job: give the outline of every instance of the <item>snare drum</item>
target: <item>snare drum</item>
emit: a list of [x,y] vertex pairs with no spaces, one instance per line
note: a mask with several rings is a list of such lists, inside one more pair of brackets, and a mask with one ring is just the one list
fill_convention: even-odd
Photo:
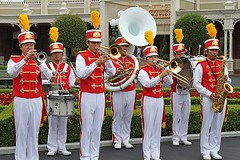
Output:
[[47,97],[49,101],[48,105],[49,103],[48,115],[58,116],[69,117],[74,115],[74,106],[75,96],[72,94],[62,94],[54,93],[52,94],[51,94]]

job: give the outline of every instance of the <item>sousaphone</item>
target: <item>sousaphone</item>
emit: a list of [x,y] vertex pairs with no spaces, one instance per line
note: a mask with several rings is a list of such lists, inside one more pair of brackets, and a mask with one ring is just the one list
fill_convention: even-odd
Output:
[[154,19],[149,12],[144,9],[137,7],[133,7],[126,9],[121,15],[119,21],[119,28],[120,32],[124,39],[130,43],[131,44],[127,55],[128,56],[133,59],[134,63],[135,64],[133,69],[128,69],[121,75],[117,75],[111,79],[115,79],[114,80],[118,79],[120,81],[106,81],[105,83],[105,87],[107,90],[114,91],[119,91],[124,89],[135,79],[137,75],[137,71],[139,70],[139,63],[137,59],[133,54],[134,50],[135,50],[135,46],[146,46],[148,43],[145,38],[145,34],[144,34],[146,30],[151,30],[153,33],[153,37],[157,36],[156,35],[157,27],[156,29],[156,24]]
[[157,29],[155,20],[154,19],[150,13],[144,9],[139,7],[133,7],[126,9],[121,15],[119,21],[119,29],[121,33],[121,34],[129,43],[134,45],[137,46],[144,46],[148,45],[148,43],[145,38],[145,31],[150,30],[153,32],[153,38],[155,38]]

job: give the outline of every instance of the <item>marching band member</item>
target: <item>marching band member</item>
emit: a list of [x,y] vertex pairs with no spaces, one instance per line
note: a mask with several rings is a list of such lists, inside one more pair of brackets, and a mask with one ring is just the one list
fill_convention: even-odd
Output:
[[[171,96],[172,116],[172,136],[173,146],[179,146],[179,142],[180,140],[183,144],[188,146],[193,144],[191,142],[187,140],[188,124],[191,107],[191,101],[189,88],[183,88],[177,83],[177,79],[173,76],[173,83],[171,86]],[[175,58],[179,58],[184,57],[186,52],[187,52],[187,49],[185,49],[185,45],[181,42],[183,38],[182,31],[182,29],[175,29],[176,41],[177,39],[178,44],[174,44],[173,47],[174,56]]]
[[[201,96],[200,98],[201,102],[200,101],[201,109],[202,121],[200,143],[201,154],[202,154],[204,160],[211,160],[211,157],[215,159],[222,159],[222,155],[221,157],[218,153],[220,149],[221,141],[221,131],[224,120],[225,113],[226,109],[226,100],[225,100],[223,109],[221,113],[215,113],[212,107],[213,101],[219,98],[215,95],[216,91],[221,88],[216,88],[218,79],[219,79],[221,73],[221,67],[219,67],[223,65],[223,62],[216,59],[219,51],[219,43],[218,39],[215,39],[217,32],[214,25],[211,23],[207,25],[208,33],[212,38],[207,40],[204,42],[205,48],[205,52],[207,56],[206,59],[198,63],[195,70],[194,79],[194,86]],[[228,76],[228,71],[225,66],[224,75],[224,80],[230,82],[230,78]]]
[[[113,115],[112,132],[112,140],[114,144],[114,148],[117,149],[121,149],[121,148],[122,143],[125,147],[125,148],[129,149],[133,148],[133,145],[129,143],[130,137],[131,123],[135,102],[136,90],[136,84],[134,80],[126,87],[126,88],[120,91],[117,91],[111,92],[112,108]],[[127,56],[128,48],[129,48],[129,44],[123,37],[119,37],[115,40],[115,44],[120,45],[123,51],[121,53],[121,57],[118,58],[118,61],[113,59],[116,68],[119,68],[120,72],[129,69],[133,69],[135,65],[133,59]],[[119,79],[115,80],[118,81]]]
[[[97,29],[98,25],[93,24],[95,29],[93,29],[86,31],[86,43],[88,47],[86,51],[79,54],[76,59],[76,68],[78,77],[80,77],[80,83],[81,85],[79,95],[80,121],[81,128],[80,135],[80,160],[98,160],[99,156],[100,141],[102,124],[103,124],[105,104],[105,100],[104,73],[105,71],[110,77],[116,74],[116,70],[112,63],[106,54],[100,55],[100,47],[102,40],[102,32]],[[90,16],[99,18],[99,12],[93,11]],[[93,18],[92,20],[94,23],[95,21]],[[95,16],[91,15],[95,14]]]
[[164,105],[162,86],[163,83],[170,85],[173,83],[172,78],[169,74],[167,70],[163,70],[158,67],[156,63],[158,59],[158,50],[156,46],[147,46],[143,51],[147,61],[147,65],[141,68],[139,72],[138,79],[141,84],[143,89],[142,106],[141,110],[142,124],[142,128],[143,132],[142,136],[143,142],[143,146],[144,160],[150,160],[150,158],[155,160],[159,160],[160,155],[160,151],[161,135],[162,120]]
[[[52,27],[49,32],[50,33],[50,37],[53,42],[54,43],[51,43],[49,47],[50,49],[50,53],[52,58],[52,62],[51,62],[47,65],[52,71],[55,77],[50,80],[50,84],[55,84],[60,86],[60,90],[65,90],[69,91],[72,86],[73,88],[75,80],[75,76],[73,70],[70,65],[66,64],[68,63],[63,62],[63,44],[59,42],[57,42],[58,36],[58,28],[54,27]],[[68,117],[55,116],[49,115],[48,118],[49,129],[48,134],[48,138],[47,145],[48,151],[47,155],[50,156],[54,156],[56,153],[61,154],[67,156],[67,155],[71,155],[71,152],[67,151],[65,144],[66,143],[67,135],[67,125]],[[49,91],[49,94],[51,94],[51,91]]]
[[28,17],[22,13],[19,17],[20,26],[24,31],[19,34],[18,37],[19,46],[22,53],[20,56],[12,56],[8,62],[7,68],[7,72],[13,77],[13,85],[14,107],[14,116],[16,135],[16,141],[15,160],[39,160],[38,149],[38,136],[40,125],[42,113],[42,79],[50,79],[52,75],[51,70],[46,66],[45,62],[36,62],[36,53],[35,44],[34,33],[29,31],[30,26],[29,25]]

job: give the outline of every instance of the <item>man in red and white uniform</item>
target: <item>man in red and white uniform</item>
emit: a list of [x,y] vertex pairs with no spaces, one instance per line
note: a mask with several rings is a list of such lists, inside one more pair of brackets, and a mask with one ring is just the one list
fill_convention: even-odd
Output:
[[[112,102],[113,119],[112,128],[112,140],[114,144],[114,148],[117,149],[121,149],[122,142],[124,146],[129,149],[133,148],[133,145],[129,143],[130,138],[131,122],[134,108],[135,104],[136,88],[136,84],[134,80],[126,87],[126,88],[120,91],[117,91],[111,92]],[[121,57],[119,57],[117,61],[113,59],[114,63],[113,63],[117,70],[121,71],[125,71],[128,69],[134,69],[135,64],[133,59],[128,56],[127,57],[127,53],[129,48],[129,44],[123,37],[119,37],[115,40],[115,44],[120,45],[123,51],[121,53]],[[117,82],[124,78],[119,78],[115,80]]]
[[[53,74],[55,78],[49,83],[59,85],[60,89],[60,90],[64,90],[69,91],[72,86],[73,88],[75,80],[75,76],[73,70],[70,65],[66,64],[68,63],[63,62],[63,44],[59,42],[55,42],[50,44],[50,51],[53,61],[48,64],[47,66],[51,69]],[[51,114],[48,118],[49,129],[48,134],[48,139],[47,143],[48,151],[47,155],[50,156],[54,156],[54,154],[58,153],[64,155],[71,155],[71,152],[67,151],[65,144],[66,143],[67,135],[67,123],[68,117],[52,116]],[[49,94],[51,94],[51,91],[49,91]]]
[[[205,41],[205,52],[207,56],[206,59],[198,63],[195,71],[194,78],[194,86],[201,95],[201,100],[200,104],[201,106],[202,124],[201,128],[200,147],[202,156],[204,160],[210,160],[212,156],[215,159],[222,159],[222,155],[221,157],[218,153],[220,149],[221,139],[221,131],[224,119],[226,108],[226,100],[224,106],[224,107],[221,113],[215,113],[212,107],[213,100],[219,98],[215,96],[217,82],[221,68],[223,62],[216,59],[219,49],[219,43],[218,39],[209,39]],[[228,71],[226,65],[225,67],[224,75],[224,80],[229,82],[232,80],[228,76]]]
[[81,127],[80,136],[80,160],[98,160],[99,156],[100,140],[102,124],[103,124],[105,104],[105,100],[104,73],[105,71],[110,77],[116,74],[116,70],[112,63],[108,58],[109,55],[101,54],[100,50],[102,31],[95,29],[90,30],[86,31],[86,43],[88,47],[87,52],[82,52],[77,56],[76,60],[76,64],[77,76],[80,77],[80,83],[81,85],[79,94],[80,122]]
[[156,63],[158,60],[158,50],[156,46],[147,46],[143,51],[147,61],[147,65],[141,68],[139,72],[138,79],[141,84],[143,89],[142,106],[141,110],[142,122],[142,128],[143,132],[142,136],[143,142],[143,148],[144,160],[151,160],[149,159],[159,160],[160,154],[161,132],[162,124],[162,120],[164,105],[162,86],[164,82],[170,86],[173,82],[172,78],[169,74],[167,70],[163,70],[159,68],[159,67]]
[[22,53],[21,56],[11,56],[7,66],[7,71],[13,78],[13,85],[14,107],[14,115],[16,135],[16,141],[15,160],[39,160],[38,151],[38,136],[40,125],[42,113],[42,79],[49,79],[53,76],[51,70],[47,67],[45,63],[37,63],[33,58],[37,54],[34,48],[35,46],[34,33],[29,31],[24,31],[18,35],[19,46]]
[[[179,146],[179,142],[180,140],[183,144],[188,146],[193,144],[191,142],[187,140],[188,124],[191,106],[191,101],[189,88],[183,88],[177,83],[177,79],[173,76],[173,83],[171,86],[171,97],[172,117],[172,136],[173,146]],[[173,45],[174,58],[179,58],[184,57],[187,50],[185,49],[185,45],[181,43],[179,43]]]

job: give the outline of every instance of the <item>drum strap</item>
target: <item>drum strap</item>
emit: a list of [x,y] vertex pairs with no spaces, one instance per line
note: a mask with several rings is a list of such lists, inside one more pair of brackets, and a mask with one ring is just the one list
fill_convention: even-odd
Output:
[[58,77],[57,75],[57,83],[55,84],[62,84],[61,74],[67,72],[68,65],[66,62],[64,65],[62,72],[59,73],[57,70],[59,69],[56,70],[55,67],[54,67],[52,62],[50,62],[49,65],[53,73],[55,73],[53,72],[57,73]]
[[54,67],[52,62],[49,63],[51,69],[53,73],[55,72],[56,74],[56,71]]
[[[65,73],[67,71],[68,65],[69,64],[65,63],[64,67],[61,73]],[[49,64],[52,71],[52,72],[56,72],[56,69],[54,67],[52,62],[49,63]]]
[[68,65],[66,62],[62,72],[65,73],[67,71]]

